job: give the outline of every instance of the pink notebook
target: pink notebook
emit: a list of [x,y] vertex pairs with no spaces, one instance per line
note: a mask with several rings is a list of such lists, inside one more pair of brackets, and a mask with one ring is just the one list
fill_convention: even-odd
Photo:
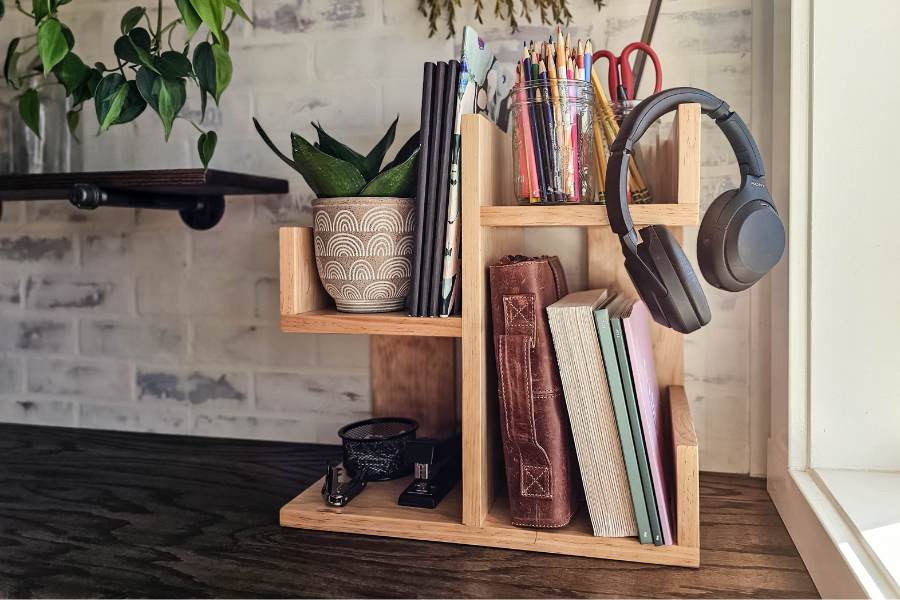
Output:
[[674,510],[667,479],[666,465],[671,465],[671,454],[664,429],[666,425],[658,387],[649,326],[650,315],[646,304],[639,300],[632,307],[630,315],[622,318],[631,369],[647,452],[664,544],[668,545],[673,544],[673,528],[670,516]]

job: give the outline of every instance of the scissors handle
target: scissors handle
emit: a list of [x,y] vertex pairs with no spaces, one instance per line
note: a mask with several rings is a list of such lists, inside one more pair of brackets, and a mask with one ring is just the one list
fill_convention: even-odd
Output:
[[616,91],[620,82],[618,68],[619,58],[614,55],[610,50],[599,50],[592,55],[592,64],[596,64],[600,58],[605,58],[609,61],[608,77],[608,81],[610,96],[609,95],[610,100],[614,101],[616,97]]
[[640,42],[635,42],[625,47],[619,59],[621,71],[621,82],[626,91],[627,95],[630,99],[635,99],[636,92],[633,88],[633,75],[629,60],[630,53],[635,50],[640,50],[646,53],[651,59],[654,65],[656,76],[656,80],[654,93],[660,92],[662,84],[662,76],[660,64],[657,56],[651,47],[644,43]]

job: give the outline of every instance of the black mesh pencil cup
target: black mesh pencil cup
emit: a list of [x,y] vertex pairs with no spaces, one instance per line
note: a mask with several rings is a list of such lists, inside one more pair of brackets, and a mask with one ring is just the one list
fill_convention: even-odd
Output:
[[413,464],[408,464],[403,461],[404,450],[407,442],[415,439],[418,422],[413,419],[386,417],[365,420],[349,424],[341,428],[338,433],[343,441],[343,465],[350,475],[354,476],[361,471],[366,471],[369,481],[385,481],[405,476],[411,472]]

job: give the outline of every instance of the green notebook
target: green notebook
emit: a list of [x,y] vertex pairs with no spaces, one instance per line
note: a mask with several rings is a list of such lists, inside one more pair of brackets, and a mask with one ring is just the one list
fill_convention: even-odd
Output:
[[608,381],[617,425],[619,433],[626,471],[641,543],[654,543],[636,450],[628,413],[624,392],[610,325],[610,314],[625,298],[621,294],[593,312],[594,318]]
[[655,495],[653,490],[648,456],[642,430],[635,393],[622,323],[620,318],[611,318],[610,322],[620,376],[615,379],[621,383],[631,429],[644,498],[654,544],[659,547],[664,543],[662,535]]

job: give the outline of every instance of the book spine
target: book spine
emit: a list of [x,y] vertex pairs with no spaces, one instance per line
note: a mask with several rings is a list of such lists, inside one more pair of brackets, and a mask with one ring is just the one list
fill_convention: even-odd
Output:
[[620,319],[610,319],[610,324],[623,386],[623,391],[635,448],[638,467],[654,545],[660,546],[664,544],[656,501],[650,471],[649,460],[643,434],[629,362],[622,325]]
[[625,402],[622,380],[610,327],[609,309],[594,310],[594,318],[611,396],[623,454],[641,544],[654,543],[643,487],[643,483],[638,465],[636,447]]
[[432,99],[435,63],[426,62],[424,66],[421,113],[420,144],[420,152],[418,164],[418,175],[416,201],[416,228],[414,232],[414,245],[412,261],[411,290],[409,301],[409,316],[414,317],[420,316],[419,311],[420,276],[423,250],[423,232],[425,216],[425,204],[427,192],[427,179],[428,157],[430,150]]

